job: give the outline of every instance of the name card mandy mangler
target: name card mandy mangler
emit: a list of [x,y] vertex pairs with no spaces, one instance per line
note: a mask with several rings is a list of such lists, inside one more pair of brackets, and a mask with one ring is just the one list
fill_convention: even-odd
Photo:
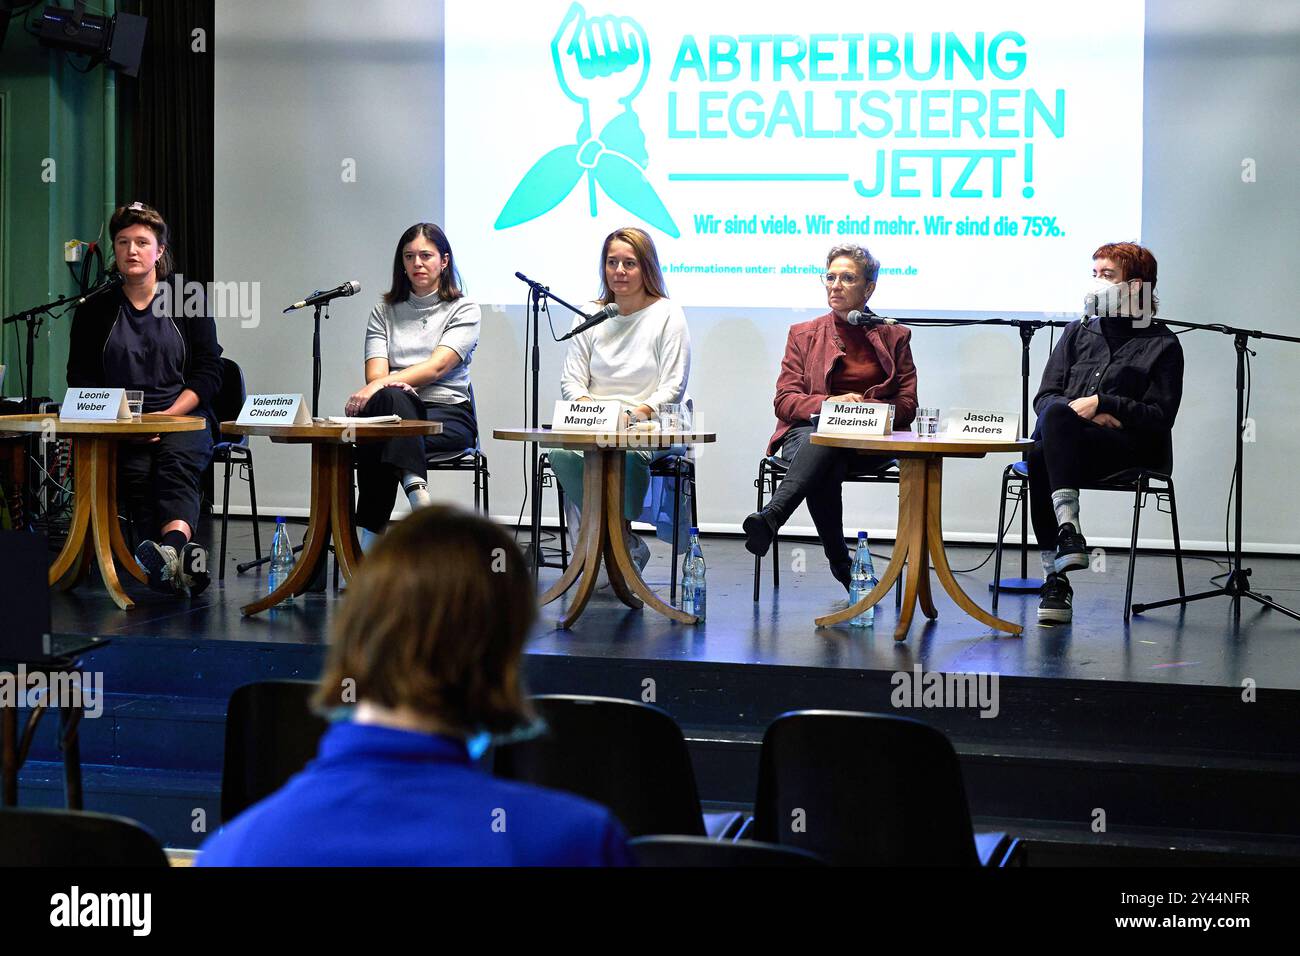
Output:
[[69,388],[65,394],[64,400],[60,407],[60,419],[70,421],[130,421],[131,417],[124,388]]
[[312,422],[302,394],[274,394],[248,395],[237,419],[237,424],[246,425],[274,425],[295,426],[310,425]]
[[996,440],[1013,440],[1019,437],[1019,415],[1015,413],[983,409],[954,408],[942,417],[940,432],[944,437],[952,439]]
[[894,411],[894,405],[883,403],[846,403],[827,401],[822,405],[817,424],[817,433],[822,434],[851,435],[883,435],[891,433]]
[[552,421],[552,429],[558,431],[574,431],[608,433],[619,431],[622,406],[618,401],[586,402],[556,401]]

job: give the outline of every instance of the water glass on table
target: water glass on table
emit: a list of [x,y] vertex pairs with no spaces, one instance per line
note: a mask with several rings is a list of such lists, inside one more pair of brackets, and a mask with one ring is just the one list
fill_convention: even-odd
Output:
[[940,409],[932,407],[917,408],[914,430],[917,437],[934,437],[938,432]]
[[664,432],[679,432],[683,430],[683,405],[679,403],[665,403],[658,406],[658,415],[660,430]]
[[142,390],[126,390],[125,394],[130,414],[133,419],[141,419],[143,412],[143,403],[144,395]]

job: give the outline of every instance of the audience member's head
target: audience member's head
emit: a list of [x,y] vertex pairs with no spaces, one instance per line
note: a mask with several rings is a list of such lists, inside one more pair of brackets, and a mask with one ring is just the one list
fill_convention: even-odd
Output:
[[468,736],[483,731],[504,735],[529,723],[532,717],[520,678],[521,651],[537,613],[533,585],[521,553],[509,535],[493,522],[452,507],[434,506],[417,511],[382,535],[351,582],[334,626],[327,662],[315,700],[318,709],[329,712],[349,703],[410,718],[448,733]]

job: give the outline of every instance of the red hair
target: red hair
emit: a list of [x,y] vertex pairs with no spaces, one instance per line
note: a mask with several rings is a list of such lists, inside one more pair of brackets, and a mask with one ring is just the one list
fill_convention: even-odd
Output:
[[1135,279],[1149,284],[1153,290],[1157,281],[1157,261],[1153,254],[1146,248],[1132,242],[1105,243],[1093,253],[1093,259],[1106,258],[1117,264],[1123,272],[1122,281],[1127,282]]

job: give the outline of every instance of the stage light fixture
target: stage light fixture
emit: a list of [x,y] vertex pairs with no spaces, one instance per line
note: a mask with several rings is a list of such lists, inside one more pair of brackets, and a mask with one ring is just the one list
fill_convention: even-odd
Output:
[[77,0],[71,9],[52,5],[45,7],[37,23],[38,40],[43,46],[88,56],[93,63],[106,62],[113,68],[128,76],[137,76],[142,55],[147,19],[133,14],[119,13],[109,18],[86,13],[85,0]]

